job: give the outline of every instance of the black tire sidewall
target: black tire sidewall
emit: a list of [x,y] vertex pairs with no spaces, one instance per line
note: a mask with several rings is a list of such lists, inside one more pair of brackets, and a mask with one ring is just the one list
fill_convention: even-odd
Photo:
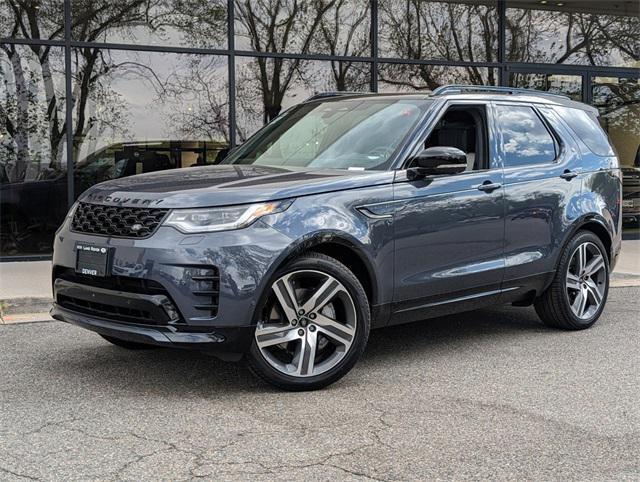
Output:
[[[327,372],[312,377],[297,377],[283,374],[270,365],[263,357],[257,345],[254,336],[247,358],[249,367],[254,373],[267,382],[280,388],[295,391],[319,389],[336,381],[348,373],[358,360],[364,351],[368,339],[370,328],[370,311],[368,299],[361,284],[352,272],[338,261],[322,254],[311,253],[302,256],[287,264],[273,275],[265,289],[269,291],[276,280],[288,273],[301,270],[315,270],[331,275],[343,284],[349,293],[355,305],[357,320],[355,338],[345,357]],[[262,296],[259,314],[267,301],[268,296]]]

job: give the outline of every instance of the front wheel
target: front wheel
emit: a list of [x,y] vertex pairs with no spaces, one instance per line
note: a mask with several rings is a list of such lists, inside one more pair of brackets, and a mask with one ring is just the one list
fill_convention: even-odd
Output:
[[351,271],[335,259],[316,253],[309,253],[291,262],[275,275],[258,321],[253,342],[247,358],[249,367],[258,377],[279,388],[296,391],[319,389],[338,380],[351,370],[365,349],[370,327],[370,313],[368,300],[362,285]]
[[555,277],[552,283],[534,304],[536,311],[543,322],[549,326],[571,330],[578,330],[588,328],[596,322],[603,311],[608,294],[609,284],[609,263],[605,248],[599,238],[594,234],[588,231],[579,231],[570,241],[561,257]]

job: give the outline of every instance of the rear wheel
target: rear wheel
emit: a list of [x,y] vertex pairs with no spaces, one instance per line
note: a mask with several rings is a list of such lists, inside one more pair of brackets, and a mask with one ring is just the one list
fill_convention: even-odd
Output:
[[581,231],[576,234],[568,244],[561,258],[554,280],[549,287],[535,303],[535,309],[542,321],[549,326],[571,330],[585,329],[593,325],[599,318],[604,308],[608,293],[609,285],[609,266],[605,248],[599,238],[593,233],[586,231]]
[[144,350],[155,349],[159,347],[155,345],[133,342],[112,337],[104,335],[99,335],[104,339],[110,343],[119,347],[131,350]]
[[291,262],[275,276],[256,327],[254,339],[247,359],[250,368],[255,374],[269,383],[283,389],[299,391],[319,389],[341,379],[355,364],[365,349],[370,327],[370,316],[368,300],[359,280],[343,265],[336,260],[321,254],[311,253]]

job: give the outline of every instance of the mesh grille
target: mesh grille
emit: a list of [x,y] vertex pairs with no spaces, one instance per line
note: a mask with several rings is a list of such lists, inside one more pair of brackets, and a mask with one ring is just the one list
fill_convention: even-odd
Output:
[[142,238],[152,235],[169,211],[165,209],[109,206],[86,203],[79,203],[72,220],[72,231],[107,236]]

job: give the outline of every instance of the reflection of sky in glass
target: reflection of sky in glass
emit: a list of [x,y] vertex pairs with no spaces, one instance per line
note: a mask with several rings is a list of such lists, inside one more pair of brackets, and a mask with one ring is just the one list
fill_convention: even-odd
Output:
[[509,166],[547,162],[553,161],[555,157],[555,147],[553,139],[538,116],[530,107],[508,106],[497,106],[497,116],[502,132],[503,149],[506,155],[505,164]]

